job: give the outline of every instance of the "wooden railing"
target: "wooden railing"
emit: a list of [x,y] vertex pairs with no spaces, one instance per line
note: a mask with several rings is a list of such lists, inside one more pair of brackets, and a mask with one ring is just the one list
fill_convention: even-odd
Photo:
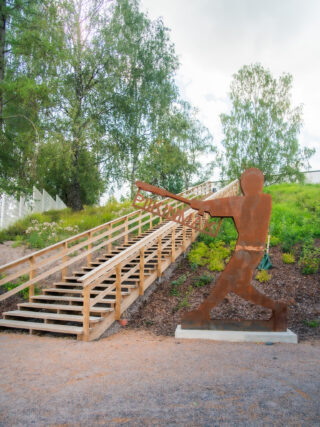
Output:
[[[135,273],[139,273],[139,295],[144,294],[144,273],[145,265],[152,259],[157,261],[157,276],[161,277],[163,270],[176,259],[175,246],[175,242],[177,238],[182,238],[182,253],[187,247],[186,226],[178,226],[173,222],[169,222],[150,235],[137,242],[122,252],[116,255],[85,275],[78,279],[83,285],[83,339],[88,342],[90,335],[90,311],[95,305],[103,300],[110,293],[116,291],[115,311],[114,320],[119,320],[124,309],[121,304],[121,287],[123,282]],[[221,190],[207,197],[206,200],[221,197],[225,197],[238,194],[239,188],[239,182],[236,180]],[[95,297],[90,299],[90,292],[93,288],[102,284],[102,283],[111,276],[115,276],[115,280]],[[171,254],[168,261],[162,259],[162,255],[169,245]],[[196,220],[199,212],[190,209],[185,212],[185,216],[192,214]],[[133,260],[131,268],[122,274],[122,266],[130,264]],[[198,233],[192,229],[191,237],[191,241],[194,241]],[[200,216],[199,221],[203,219]],[[149,252],[147,256],[144,255]]]
[[[88,266],[92,260],[92,254],[97,251],[103,248],[107,248],[109,254],[112,250],[112,245],[121,239],[126,245],[128,242],[129,234],[135,232],[141,234],[143,227],[152,228],[155,223],[159,220],[157,216],[138,210],[121,217],[76,235],[43,249],[0,267],[0,272],[1,276],[6,275],[0,279],[0,286],[11,282],[27,274],[29,278],[13,289],[1,295],[0,296],[0,301],[4,300],[9,297],[24,289],[29,288],[29,301],[34,294],[34,285],[56,273],[61,272],[61,279],[64,280],[67,274],[67,268],[79,261],[86,258]],[[202,197],[211,192],[211,182],[206,182],[181,193],[184,197],[189,198]],[[84,312],[87,312],[87,299],[85,296],[84,308]],[[178,203],[168,198],[167,203],[171,205]],[[87,294],[89,288],[85,286],[84,293]],[[85,275],[85,280],[92,276]],[[45,271],[38,273],[40,268]],[[78,255],[77,251],[81,251]]]

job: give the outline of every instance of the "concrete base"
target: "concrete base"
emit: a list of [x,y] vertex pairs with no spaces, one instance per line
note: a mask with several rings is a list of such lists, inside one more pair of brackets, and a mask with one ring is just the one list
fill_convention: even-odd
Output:
[[298,340],[297,335],[288,329],[286,332],[270,332],[236,331],[206,330],[181,329],[181,325],[178,325],[175,332],[175,339],[198,339],[222,341],[235,342],[247,342],[290,343],[297,344]]

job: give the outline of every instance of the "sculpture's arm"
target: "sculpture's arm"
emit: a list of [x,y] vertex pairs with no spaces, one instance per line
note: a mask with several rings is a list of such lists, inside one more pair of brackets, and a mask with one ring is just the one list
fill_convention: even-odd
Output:
[[192,200],[190,206],[194,209],[198,210],[201,215],[205,212],[209,213],[211,217],[231,217],[236,216],[240,209],[242,200],[242,197],[227,197],[225,198],[215,199],[206,201]]

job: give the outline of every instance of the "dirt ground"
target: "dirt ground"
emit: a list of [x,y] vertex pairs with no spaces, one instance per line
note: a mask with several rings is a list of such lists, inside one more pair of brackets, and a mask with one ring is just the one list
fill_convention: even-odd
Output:
[[[199,288],[189,296],[190,306],[176,311],[179,297],[170,295],[171,281],[190,271],[187,261],[183,260],[170,279],[161,283],[148,302],[119,333],[92,343],[79,342],[69,339],[4,332],[0,333],[0,426],[94,426],[98,425],[117,426],[214,426],[219,425],[256,426],[320,426],[320,351],[319,328],[309,328],[304,321],[319,318],[319,275],[302,276],[295,265],[283,265],[279,250],[273,248],[271,256],[274,267],[271,281],[264,285],[255,282],[256,286],[272,297],[286,299],[290,305],[289,314],[289,327],[299,334],[299,345],[287,344],[268,345],[249,343],[229,343],[189,340],[175,340],[172,336],[183,312],[197,306],[210,291],[211,285]],[[215,317],[225,318],[249,317],[266,318],[269,311],[250,305],[231,294],[214,313]],[[207,272],[204,268],[191,273],[181,290],[182,295],[196,277]]]
[[[184,259],[169,279],[162,282],[144,307],[129,320],[129,328],[147,329],[155,334],[173,336],[177,325],[181,323],[181,316],[187,311],[197,308],[204,298],[209,295],[219,274],[210,272],[204,267],[199,267],[194,273],[190,268],[188,260]],[[309,275],[303,275],[296,264],[284,264],[282,260],[282,254],[279,248],[275,247],[270,250],[270,257],[274,268],[268,271],[272,274],[271,280],[265,283],[260,283],[256,280],[253,281],[254,286],[262,292],[276,300],[281,298],[288,303],[288,328],[298,334],[299,341],[310,340],[320,340],[320,327],[310,327],[308,321],[320,320],[320,273]],[[271,310],[256,306],[242,299],[234,294],[229,294],[221,304],[212,311],[212,317],[218,319],[268,319],[271,315]],[[212,283],[199,288],[193,289],[188,301],[188,306],[177,310],[179,304],[195,279],[203,274],[215,276]],[[177,296],[171,295],[171,282],[185,274],[189,275],[187,279],[178,289],[181,295]]]
[[185,341],[167,337],[160,337],[145,331],[123,330],[117,334],[89,344],[68,339],[1,333],[0,338],[0,426],[119,426],[215,426],[222,425],[253,426],[318,426],[320,422],[320,346],[319,342],[305,342],[299,345],[287,344],[264,345],[251,343],[241,344],[191,340]]

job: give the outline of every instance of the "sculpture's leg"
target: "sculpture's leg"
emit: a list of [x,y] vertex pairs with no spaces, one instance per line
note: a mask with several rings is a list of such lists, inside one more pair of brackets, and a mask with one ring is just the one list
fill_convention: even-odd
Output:
[[212,291],[209,296],[205,299],[197,309],[184,314],[182,318],[182,326],[185,328],[193,326],[197,326],[200,328],[204,328],[209,327],[210,317],[210,312],[212,308],[220,304],[220,303],[230,291],[231,282],[231,278],[227,271],[224,271],[219,278]]
[[285,302],[281,301],[275,301],[267,296],[258,291],[252,284],[248,284],[245,286],[238,287],[233,290],[236,294],[245,299],[254,303],[255,304],[263,306],[272,310],[272,315],[273,329],[276,331],[285,331],[287,328],[287,306]]

